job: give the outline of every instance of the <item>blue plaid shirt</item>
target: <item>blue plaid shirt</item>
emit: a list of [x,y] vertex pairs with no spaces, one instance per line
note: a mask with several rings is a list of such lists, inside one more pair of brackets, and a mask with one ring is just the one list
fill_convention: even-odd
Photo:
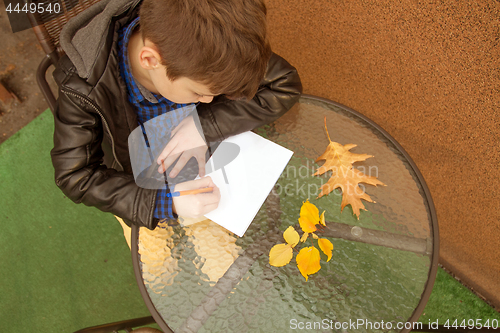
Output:
[[[148,122],[150,124],[155,123],[155,118],[178,108],[186,107],[188,104],[177,104],[170,101],[164,97],[148,91],[134,79],[132,75],[128,58],[127,48],[130,37],[134,29],[140,22],[138,17],[127,26],[125,26],[119,31],[118,50],[120,73],[126,84],[128,93],[128,100],[133,106],[137,114],[139,124],[145,134],[144,123]],[[175,218],[172,211],[172,199],[166,196],[170,192],[167,183],[164,188],[157,191],[156,204],[153,216],[158,219],[169,218]],[[170,126],[176,126],[181,119],[173,122]],[[148,141],[153,141],[150,137]],[[146,143],[149,148],[149,142]],[[173,128],[167,129],[172,130]]]

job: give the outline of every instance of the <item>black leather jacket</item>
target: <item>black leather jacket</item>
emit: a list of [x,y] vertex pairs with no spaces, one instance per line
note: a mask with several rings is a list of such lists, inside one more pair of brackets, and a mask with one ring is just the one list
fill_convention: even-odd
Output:
[[[103,211],[112,213],[124,219],[129,225],[133,223],[154,230],[158,221],[153,218],[156,196],[156,190],[144,189],[137,186],[134,181],[127,144],[128,136],[138,125],[136,114],[127,100],[126,86],[119,74],[118,60],[116,48],[119,27],[131,21],[137,14],[137,7],[133,7],[113,18],[87,75],[83,79],[68,56],[62,58],[53,74],[59,88],[59,95],[55,112],[54,148],[51,152],[57,186],[74,202],[96,207]],[[210,104],[200,104],[197,109],[204,134],[208,142],[220,141],[228,137],[274,121],[292,107],[299,98],[302,88],[296,69],[274,53],[269,62],[267,72],[255,97],[249,102],[228,100],[223,96],[217,96]]]

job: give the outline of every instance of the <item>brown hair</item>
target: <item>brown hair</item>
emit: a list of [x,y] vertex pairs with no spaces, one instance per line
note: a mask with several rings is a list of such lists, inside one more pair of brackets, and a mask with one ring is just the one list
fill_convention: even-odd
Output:
[[151,41],[158,47],[162,62],[167,67],[167,75],[170,80],[185,77],[204,84],[215,94],[223,94],[232,99],[245,98],[250,99],[254,96],[265,73],[271,52],[266,33],[266,8],[263,0],[144,0],[140,10],[140,24],[142,37]]

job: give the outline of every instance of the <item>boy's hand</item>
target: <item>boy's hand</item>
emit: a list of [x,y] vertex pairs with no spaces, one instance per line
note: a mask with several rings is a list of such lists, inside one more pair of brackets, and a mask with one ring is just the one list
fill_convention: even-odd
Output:
[[220,201],[220,191],[217,186],[213,182],[210,176],[182,183],[176,185],[173,191],[193,190],[208,187],[213,187],[213,191],[210,193],[201,193],[193,195],[187,195],[175,197],[173,199],[173,211],[180,216],[191,218],[198,218],[217,208]]
[[172,132],[171,138],[170,142],[166,145],[163,151],[157,159],[157,164],[159,164],[158,172],[163,173],[177,158],[180,154],[180,158],[168,176],[174,179],[190,159],[191,157],[195,157],[198,163],[200,177],[205,176],[205,156],[208,148],[204,140],[198,130],[191,115],[183,120],[181,122]]

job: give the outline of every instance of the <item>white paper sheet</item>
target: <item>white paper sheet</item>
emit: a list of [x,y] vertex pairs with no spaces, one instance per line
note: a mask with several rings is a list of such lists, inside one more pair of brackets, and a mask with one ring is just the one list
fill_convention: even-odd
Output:
[[[239,146],[240,151],[236,158],[224,167],[228,182],[226,185],[221,168],[208,174],[221,191],[221,199],[217,209],[204,216],[241,237],[249,226],[292,156],[293,152],[252,132],[246,132],[227,139],[223,142],[229,142]],[[213,158],[217,162],[217,157],[224,154],[224,145],[221,144],[207,163],[207,168]]]

